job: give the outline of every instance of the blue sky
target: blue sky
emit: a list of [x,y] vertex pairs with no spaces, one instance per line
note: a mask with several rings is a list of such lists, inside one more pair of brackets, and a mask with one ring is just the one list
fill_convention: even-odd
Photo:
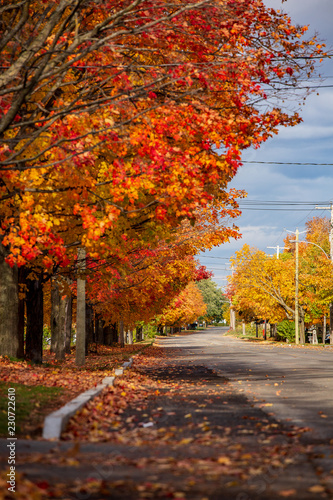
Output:
[[[333,59],[325,61],[318,69],[323,78],[318,91],[308,97],[301,113],[304,122],[293,128],[281,128],[279,135],[269,140],[258,151],[247,151],[243,156],[244,160],[257,163],[244,163],[230,186],[248,191],[248,195],[245,208],[237,223],[243,236],[241,240],[233,241],[200,255],[198,260],[209,269],[214,271],[214,279],[221,288],[226,285],[225,277],[230,274],[228,258],[246,243],[272,254],[277,250],[267,249],[268,246],[283,246],[283,240],[287,234],[285,229],[295,231],[297,226],[300,231],[304,230],[305,221],[314,216],[329,216],[331,212],[314,209],[315,203],[322,205],[329,204],[333,199],[333,166],[322,166],[288,165],[287,163],[333,163]],[[309,34],[317,32],[319,38],[327,44],[327,48],[333,48],[333,0],[289,0],[282,4],[280,0],[264,0],[268,6],[283,10],[289,14],[294,24],[309,25]],[[267,206],[251,204],[254,200],[271,202]],[[258,162],[281,162],[281,165],[262,164]],[[309,85],[318,85],[318,80],[311,79]],[[305,204],[287,205],[288,202],[300,202]]]

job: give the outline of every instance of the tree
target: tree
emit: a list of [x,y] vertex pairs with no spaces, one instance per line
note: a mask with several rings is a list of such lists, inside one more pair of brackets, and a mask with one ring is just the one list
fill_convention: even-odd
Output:
[[[278,125],[293,125],[301,121],[297,113],[288,114],[270,105],[266,85],[278,89],[281,83],[292,83],[313,70],[313,55],[322,53],[321,46],[303,39],[306,28],[294,27],[286,16],[267,8],[258,0],[249,2],[217,0],[169,2],[161,0],[108,1],[79,0],[74,4],[69,0],[48,2],[10,3],[3,5],[3,40],[1,58],[5,70],[0,79],[2,113],[0,125],[2,146],[0,152],[2,215],[2,230],[10,250],[9,262],[22,264],[43,252],[46,265],[52,266],[52,260],[67,263],[68,247],[91,245],[109,229],[113,229],[119,217],[135,217],[140,212],[145,218],[178,222],[185,217],[193,217],[196,209],[215,199],[225,199],[225,189],[240,164],[240,151],[251,146],[257,147],[277,130]],[[71,242],[63,242],[67,230],[75,237]],[[259,100],[266,100],[265,111],[258,109]],[[82,230],[72,231],[79,219]],[[68,230],[69,217],[75,220]]]
[[[28,264],[44,271],[38,280],[46,280],[61,266],[75,265],[76,249],[85,248],[90,257],[97,260],[113,254],[115,261],[127,258],[127,250],[117,244],[121,236],[127,244],[133,233],[141,233],[139,239],[157,247],[160,228],[164,223],[176,227],[185,219],[195,222],[201,210],[211,204],[217,218],[219,209],[225,217],[236,208],[237,193],[226,188],[241,162],[241,151],[251,146],[256,147],[276,132],[278,125],[293,126],[301,120],[296,111],[288,114],[267,99],[267,85],[279,91],[280,83],[294,83],[313,70],[313,55],[322,55],[322,47],[304,39],[305,28],[294,27],[286,16],[266,8],[260,1],[192,0],[170,2],[163,0],[103,1],[97,0],[47,0],[42,3],[34,1],[1,1],[0,9],[2,15],[0,55],[3,72],[0,78],[1,113],[0,118],[0,229],[6,260],[11,266]],[[265,110],[257,105],[260,100],[265,100]]]
[[16,266],[11,268],[6,262],[7,253],[5,247],[0,243],[0,355],[5,355],[18,357],[19,349],[19,328],[19,306],[18,283],[18,271]]
[[227,301],[221,289],[218,288],[216,283],[211,279],[205,279],[207,280],[202,280],[197,283],[197,286],[201,292],[207,309],[205,315],[199,318],[201,322],[202,321],[213,322],[218,322],[222,320],[223,316],[223,309],[222,311],[223,304]]
[[191,282],[187,286],[162,312],[155,320],[157,324],[175,327],[180,327],[194,322],[199,316],[203,316],[206,312],[206,306],[203,300],[202,294],[195,283]]
[[[295,244],[288,235],[284,243],[288,250],[280,255],[280,259],[269,257],[263,252],[245,245],[233,258],[234,273],[230,280],[228,288],[228,295],[239,314],[247,320],[262,319],[269,319],[272,324],[286,320],[295,321],[295,261],[294,254]],[[304,324],[313,321],[318,321],[328,314],[329,305],[333,298],[332,278],[333,274],[332,263],[321,247],[320,243],[327,248],[328,242],[327,220],[316,217],[306,223],[308,231],[306,239],[315,245],[299,242],[299,303],[300,335],[301,343],[305,343]]]
[[244,245],[240,251],[236,253],[235,258],[231,259],[234,271],[229,283],[227,295],[231,298],[233,306],[245,320],[268,319],[273,323],[277,323],[285,318],[294,319],[294,303],[295,287],[294,283],[295,269],[294,261],[287,255],[281,255],[281,259],[272,258],[268,256],[263,251]]

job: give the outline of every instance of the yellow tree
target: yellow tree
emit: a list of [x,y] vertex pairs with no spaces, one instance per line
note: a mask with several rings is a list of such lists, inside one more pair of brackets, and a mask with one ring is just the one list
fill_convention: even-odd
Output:
[[[285,318],[295,321],[295,244],[291,237],[286,237],[284,246],[290,249],[280,255],[280,259],[270,257],[263,252],[245,245],[235,256],[232,260],[234,272],[229,282],[228,293],[236,310],[246,319],[266,318],[275,323]],[[304,324],[319,321],[328,314],[329,306],[333,299],[333,290],[332,283],[333,273],[332,264],[324,249],[328,250],[329,220],[316,217],[306,223],[307,231],[306,242],[299,242],[299,298],[300,337],[301,343],[305,342]]]
[[[165,224],[157,233],[160,239],[158,246],[152,245],[150,240],[145,242],[137,238],[123,240],[121,237],[118,245],[126,245],[127,254],[126,258],[118,259],[111,255],[103,261],[91,259],[87,269],[88,279],[88,296],[95,309],[107,322],[111,323],[122,320],[126,325],[133,327],[137,321],[148,321],[155,317],[160,311],[192,281],[208,278],[210,275],[195,261],[194,256],[201,251],[222,243],[228,238],[239,236],[235,227],[221,228],[219,221],[214,219],[209,210],[205,210],[205,214],[201,212],[200,221],[193,225],[186,220],[177,228]],[[229,210],[231,215],[235,212]]]
[[233,275],[229,280],[228,290],[227,294],[231,298],[234,308],[243,316],[247,319],[269,319],[273,324],[285,318],[293,319],[294,315],[294,263],[290,256],[281,256],[281,259],[272,258],[260,250],[244,245],[240,251],[231,260],[232,265],[234,270]]
[[194,322],[198,317],[206,315],[206,304],[205,304],[201,293],[195,283],[191,282],[187,286],[162,312],[156,319],[156,322],[161,325],[176,327],[185,326]]

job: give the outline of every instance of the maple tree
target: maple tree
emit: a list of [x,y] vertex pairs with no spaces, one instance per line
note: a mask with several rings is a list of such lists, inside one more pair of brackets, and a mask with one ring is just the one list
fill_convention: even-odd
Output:
[[[193,215],[193,210],[215,198],[221,198],[227,183],[235,173],[240,161],[240,149],[256,145],[277,131],[277,124],[292,125],[300,121],[297,113],[288,115],[277,108],[260,113],[256,105],[258,99],[266,99],[266,85],[276,86],[276,80],[293,81],[313,69],[312,55],[321,53],[322,48],[302,39],[306,28],[293,27],[288,17],[267,8],[257,0],[249,3],[225,1],[179,2],[174,3],[137,0],[133,2],[79,2],[74,7],[69,1],[46,3],[43,8],[36,2],[26,5],[10,4],[3,8],[5,17],[2,62],[5,71],[0,80],[2,92],[2,188],[4,245],[11,245],[11,262],[23,263],[46,250],[45,263],[50,265],[50,259],[67,263],[62,228],[67,217],[74,216],[82,221],[83,234],[76,235],[81,243],[90,246],[124,213],[131,217],[144,209],[159,219],[171,219]],[[307,56],[302,67],[295,56]],[[224,152],[218,156],[216,149],[220,146]]]
[[[1,243],[5,249],[5,261],[12,265],[38,265],[42,277],[34,278],[31,289],[59,266],[74,265],[77,248],[83,246],[93,259],[103,259],[111,252],[116,260],[127,258],[127,245],[117,245],[121,237],[127,244],[134,232],[154,248],[163,222],[177,227],[183,219],[196,220],[200,209],[212,204],[215,220],[234,211],[238,193],[226,188],[241,162],[241,151],[251,146],[256,147],[278,131],[278,125],[295,125],[301,120],[297,112],[286,113],[269,100],[270,88],[279,91],[280,83],[294,83],[314,70],[313,55],[323,55],[322,44],[304,38],[306,28],[294,27],[286,15],[267,8],[258,0],[245,3],[240,0],[183,1],[147,0],[97,2],[88,0],[75,2],[62,1],[1,2],[2,30],[0,91],[1,103],[0,130],[0,155]],[[2,286],[15,286],[15,275]],[[262,99],[266,102],[265,111],[257,105]],[[225,238],[233,234],[225,227]]]
[[186,288],[166,307],[156,319],[156,322],[161,325],[176,327],[186,326],[193,323],[201,316],[206,315],[207,308],[200,291],[194,282],[188,284]]
[[246,321],[263,318],[269,318],[273,324],[285,318],[292,319],[294,313],[293,304],[295,287],[294,282],[295,266],[294,262],[291,258],[287,259],[281,253],[281,259],[271,258],[264,252],[254,248],[250,248],[246,243],[238,253],[232,258],[233,274],[229,281],[228,290],[227,294],[232,301],[233,306],[241,315]]
[[225,240],[225,230],[211,224],[205,227],[206,222],[203,217],[201,224],[192,226],[185,222],[176,231],[164,224],[163,228],[164,240],[159,241],[159,247],[147,249],[145,245],[140,249],[137,241],[126,240],[128,259],[118,263],[117,267],[109,261],[91,263],[88,278],[88,297],[96,312],[100,316],[108,323],[123,321],[127,327],[133,328],[138,321],[148,322],[158,315],[191,281],[205,279],[210,275],[203,266],[199,266],[192,256],[201,249]]
[[[280,259],[268,257],[263,251],[244,245],[232,260],[234,271],[228,287],[228,295],[232,300],[233,305],[241,316],[247,321],[268,318],[272,324],[286,319],[295,320],[295,243],[289,235],[285,240],[286,251],[280,255]],[[324,249],[329,247],[329,221],[325,218],[314,217],[306,223],[307,231],[306,240],[315,245],[299,242],[299,309],[301,342],[305,343],[304,324],[312,322],[316,323],[322,320],[322,316],[328,316],[329,305],[332,300],[332,264]]]

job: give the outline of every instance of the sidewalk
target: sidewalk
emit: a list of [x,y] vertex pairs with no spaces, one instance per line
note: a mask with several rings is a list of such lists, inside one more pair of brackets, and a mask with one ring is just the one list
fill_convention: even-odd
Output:
[[[238,392],[235,386],[202,365],[193,363],[178,350],[170,349],[167,358],[155,359],[153,363],[142,363],[142,359],[118,381],[124,384],[122,395],[126,393],[126,378],[129,384],[143,376],[140,388],[143,396],[122,408],[108,407],[108,393],[96,398],[87,411],[71,422],[63,437],[68,439],[76,433],[77,441],[48,442],[44,441],[17,441],[17,471],[25,475],[17,478],[17,492],[21,482],[27,488],[31,488],[28,498],[38,498],[36,492],[43,495],[39,498],[133,500],[150,498],[157,499],[219,500],[224,499],[255,500],[332,498],[333,491],[332,470],[329,445],[319,442],[311,443],[311,435],[304,429],[283,425]],[[1,454],[1,470],[6,466],[7,456]],[[94,439],[102,442],[90,442],[86,439]],[[100,431],[107,426],[108,433]],[[5,449],[3,439],[1,449]],[[21,498],[15,494],[11,498]]]

